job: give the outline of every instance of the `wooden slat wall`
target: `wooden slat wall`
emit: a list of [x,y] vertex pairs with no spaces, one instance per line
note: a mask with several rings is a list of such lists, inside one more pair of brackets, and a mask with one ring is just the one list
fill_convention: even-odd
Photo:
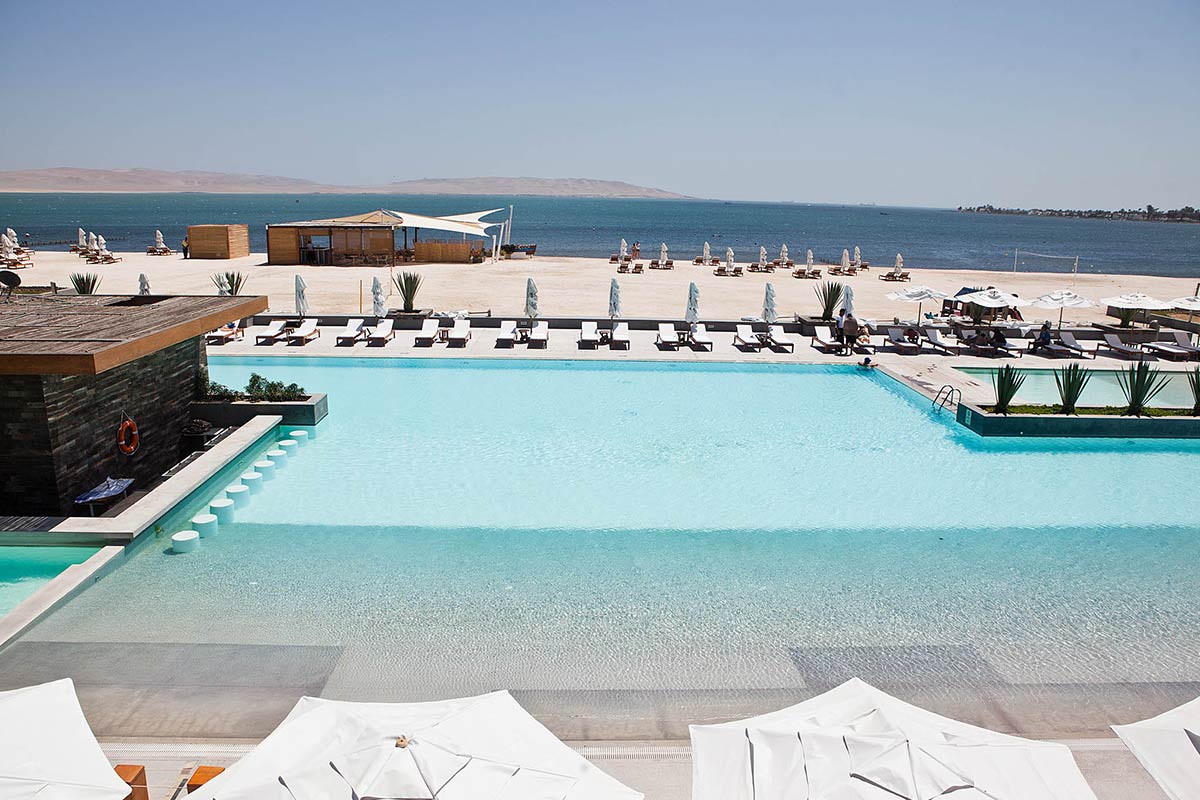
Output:
[[267,227],[268,264],[277,265],[300,265],[300,240],[298,228],[276,227]]
[[204,259],[231,259],[249,255],[249,237],[247,225],[193,225],[188,227],[188,236],[191,258]]
[[471,246],[470,242],[435,242],[417,241],[413,247],[415,261],[419,262],[466,263],[470,260]]

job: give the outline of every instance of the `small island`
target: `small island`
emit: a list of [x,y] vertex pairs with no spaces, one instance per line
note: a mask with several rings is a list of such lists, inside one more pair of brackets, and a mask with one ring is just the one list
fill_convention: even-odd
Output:
[[1077,218],[1132,221],[1163,222],[1200,222],[1200,210],[1190,206],[1171,210],[1162,210],[1148,204],[1144,209],[1098,210],[1026,209],[1003,208],[989,205],[970,207],[957,207],[958,212],[971,213]]

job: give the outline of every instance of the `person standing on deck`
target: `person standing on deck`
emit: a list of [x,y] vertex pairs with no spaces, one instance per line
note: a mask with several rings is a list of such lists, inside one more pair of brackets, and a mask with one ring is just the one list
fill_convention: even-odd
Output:
[[185,236],[181,243],[181,248],[184,260],[189,258],[189,242],[187,237]]
[[860,330],[859,323],[852,313],[844,315],[841,322],[844,346],[846,355],[851,355],[857,342]]
[[845,317],[846,313],[845,308],[841,308],[838,313],[836,324],[836,336],[838,341],[844,345],[846,341],[845,337],[844,328]]

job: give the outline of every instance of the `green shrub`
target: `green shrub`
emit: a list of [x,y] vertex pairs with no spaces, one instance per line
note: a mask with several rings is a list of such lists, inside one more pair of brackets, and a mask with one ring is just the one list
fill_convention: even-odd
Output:
[[243,393],[226,386],[210,379],[204,393],[207,398],[222,400],[235,400],[244,398]]
[[407,272],[392,276],[392,280],[403,301],[403,313],[413,313],[415,306],[415,300],[419,289],[422,283],[422,277],[419,273]]
[[1200,365],[1185,373],[1193,396],[1193,406],[1192,413],[1196,416],[1200,416]]
[[1010,365],[1004,365],[994,374],[993,379],[996,397],[996,401],[993,409],[995,413],[1008,414],[1009,406],[1024,382],[1026,376]]
[[101,276],[95,273],[72,273],[68,277],[78,295],[90,295],[95,294],[101,282]]
[[825,321],[832,320],[843,296],[844,288],[842,283],[831,281],[827,281],[814,288],[822,309],[821,319]]
[[1062,414],[1075,414],[1078,401],[1091,376],[1090,372],[1075,362],[1055,371],[1055,380],[1062,403]]
[[285,385],[282,381],[270,381],[258,373],[252,373],[244,391],[235,390],[214,381],[209,381],[204,393],[207,399],[231,401],[236,400],[247,400],[255,402],[281,402],[303,400],[310,396],[305,389],[294,383]]
[[1164,389],[1169,380],[1169,375],[1161,374],[1159,370],[1142,361],[1141,363],[1131,364],[1128,369],[1117,373],[1118,381],[1127,401],[1126,415],[1141,416],[1154,397]]

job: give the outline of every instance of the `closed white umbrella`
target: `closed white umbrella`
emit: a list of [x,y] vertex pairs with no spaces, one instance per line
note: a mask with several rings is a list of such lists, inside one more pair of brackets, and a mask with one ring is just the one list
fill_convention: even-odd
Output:
[[160,250],[165,249],[164,239],[161,230],[155,229],[155,249]]
[[734,265],[734,253],[731,247],[727,247],[726,254],[726,264],[728,268],[732,268]]
[[763,319],[769,324],[774,324],[778,317],[777,312],[775,291],[772,283],[768,282],[765,286],[764,300],[763,304],[762,315]]
[[903,258],[901,254],[897,253],[896,257],[895,268],[898,272],[903,269]]
[[116,774],[97,742],[80,706],[71,679],[62,680],[0,693],[0,797],[22,800],[35,798],[85,800],[122,800],[130,794],[130,787]]
[[525,316],[531,320],[535,319],[538,315],[538,291],[534,281],[531,277],[527,279],[527,285],[525,305]]
[[97,250],[97,238],[95,232],[89,232],[87,239],[87,245],[88,249],[93,250]]
[[627,258],[628,246],[626,241],[623,237],[620,242],[620,246],[619,257],[622,262]]
[[19,238],[15,230],[9,227],[6,232],[11,242],[16,246],[19,242]]
[[611,319],[619,318],[621,315],[621,304],[620,287],[616,278],[612,278],[610,284],[609,308],[608,313]]
[[854,307],[854,296],[853,287],[847,284],[843,286],[841,304],[847,315],[852,315]]
[[921,320],[921,307],[924,301],[941,300],[948,297],[947,293],[924,286],[916,286],[900,291],[887,294],[887,298],[896,301],[914,303],[918,304],[917,320]]
[[663,241],[660,248],[660,264],[664,264],[668,259],[668,250],[667,245]]
[[861,252],[859,247],[855,245],[853,256],[853,263],[856,265],[861,264]]
[[12,243],[9,240],[7,234],[0,233],[0,254],[6,259],[15,259],[15,254]]
[[955,300],[965,303],[971,303],[986,308],[1026,307],[1030,305],[1031,301],[1021,298],[1016,295],[992,288],[964,295],[956,296]]
[[77,244],[78,248],[82,249],[86,249],[87,245],[87,237],[85,232],[82,228],[78,228],[77,235]]
[[709,264],[711,257],[711,250],[709,242],[706,241],[704,244],[702,254],[702,259],[705,265]]
[[844,270],[848,269],[850,265],[850,258],[848,250],[844,249],[841,258],[841,268]]
[[147,275],[141,272],[138,279],[139,289],[139,295],[147,296],[151,294],[149,282]]
[[781,265],[786,265],[787,263],[789,252],[786,243],[781,246],[780,257],[780,261]]
[[306,295],[307,286],[301,275],[295,274],[295,309],[297,314],[302,317],[307,316],[309,311],[309,304]]
[[189,800],[297,800],[304,798],[519,798],[523,800],[640,800],[642,795],[607,775],[566,745],[525,711],[506,691],[474,697],[419,703],[355,703],[303,697],[277,729],[242,759],[189,796]]
[[1086,308],[1095,306],[1094,302],[1084,297],[1080,296],[1068,289],[1062,289],[1046,294],[1034,299],[1031,304],[1034,307],[1051,310],[1056,309],[1060,310],[1059,327],[1062,327],[1063,314],[1066,308]]
[[766,266],[767,259],[767,255],[766,251],[765,246],[760,246],[759,259],[759,265],[761,269]]
[[104,252],[107,250],[106,245],[106,239],[101,235],[97,237],[97,242],[98,248],[100,252]]
[[699,288],[695,282],[691,282],[689,286],[687,305],[684,320],[690,324],[696,324],[699,320],[699,312],[698,308],[699,300]]
[[1192,800],[1200,796],[1200,697],[1192,701],[1152,718],[1127,725],[1112,726],[1113,729],[1146,770],[1152,775],[1170,800]]
[[382,282],[378,276],[374,276],[372,282],[371,290],[373,303],[372,310],[373,315],[377,318],[381,318],[387,316],[386,298]]
[[808,249],[806,253],[806,266],[811,269],[814,265],[814,254],[812,250]]

